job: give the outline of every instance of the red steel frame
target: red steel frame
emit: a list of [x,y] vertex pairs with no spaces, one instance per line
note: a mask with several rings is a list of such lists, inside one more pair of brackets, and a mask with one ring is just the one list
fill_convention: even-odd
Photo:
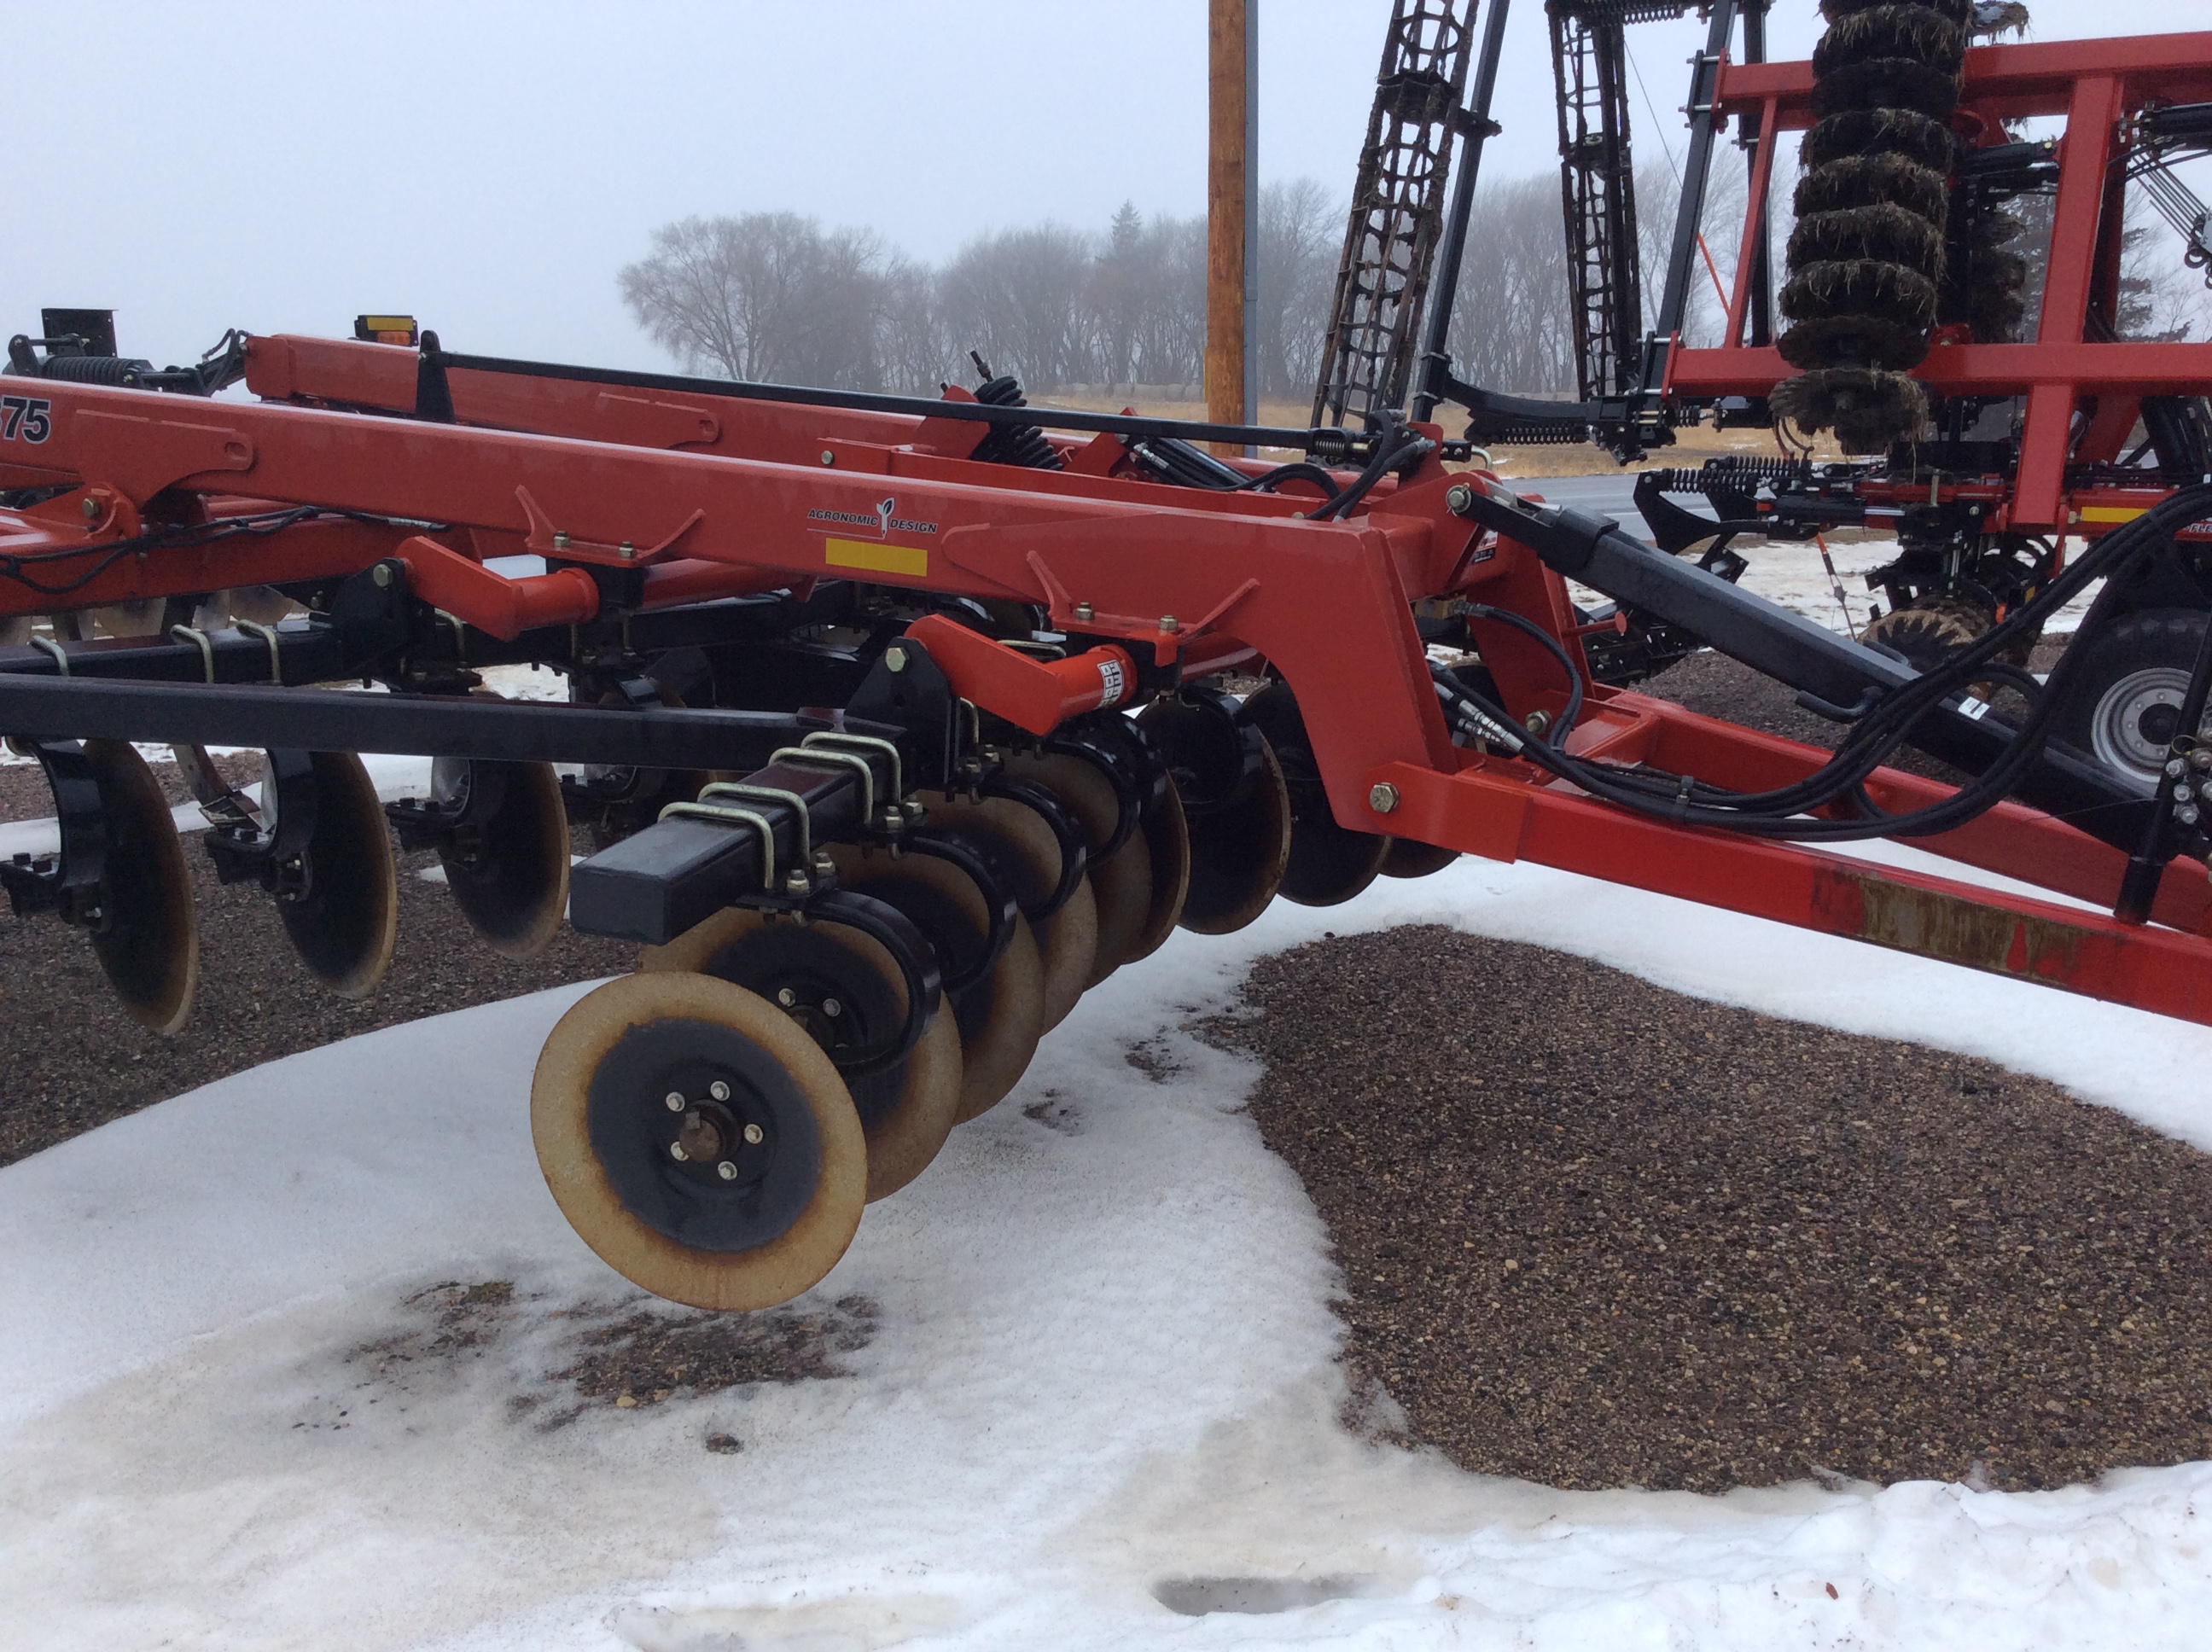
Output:
[[[1980,46],[1967,52],[1957,125],[1976,143],[2008,142],[2000,122],[2036,116],[2065,116],[2046,289],[2036,339],[2031,343],[1976,343],[1939,337],[1914,375],[1940,395],[2028,398],[2016,485],[1989,519],[1993,531],[2067,530],[2092,537],[2155,501],[2157,492],[2069,493],[2063,474],[2068,461],[2116,459],[2146,395],[2203,393],[2212,383],[2212,344],[2084,342],[2084,324],[2093,288],[2110,289],[2118,265],[2121,195],[2112,165],[2123,152],[2125,122],[2152,103],[2212,101],[2212,32]],[[1765,394],[1794,372],[1773,349],[1742,343],[1759,203],[1770,192],[1774,143],[1760,143],[1753,163],[1744,236],[1722,346],[1671,352],[1665,392],[1687,399]],[[1715,102],[1721,115],[1754,116],[1763,134],[1803,130],[1812,124],[1809,62],[1723,65]],[[2097,416],[2069,453],[2075,412],[2094,399]]]
[[[392,554],[408,559],[417,590],[471,625],[497,633],[589,616],[598,598],[573,571],[509,580],[482,563],[513,552],[645,570],[648,604],[860,577],[889,586],[1036,604],[1095,648],[1053,673],[1005,646],[940,624],[930,644],[962,695],[1027,727],[1097,701],[1081,683],[1109,650],[1200,673],[1263,656],[1295,689],[1337,820],[1499,859],[1519,859],[2212,1023],[2212,884],[2192,860],[2168,866],[2148,925],[1801,847],[1670,825],[1593,800],[1525,763],[1454,745],[1437,702],[1409,602],[1460,592],[1531,617],[1574,650],[1577,623],[1561,580],[1522,545],[1487,538],[1447,507],[1452,476],[1432,456],[1343,521],[1307,519],[1311,496],[1170,488],[1130,474],[1116,438],[1061,443],[1070,468],[1056,473],[972,461],[981,424],[453,368],[454,425],[337,409],[411,410],[417,357],[392,346],[256,337],[247,380],[258,404],[17,380],[50,404],[46,440],[0,440],[0,486],[70,489],[30,512],[0,512],[0,547],[33,572],[41,557],[129,538],[144,524],[300,503],[450,525],[435,533],[384,524],[313,522],[259,538],[126,556],[70,598],[78,607],[355,570]],[[1728,787],[1767,788],[1812,770],[1826,754],[1591,684],[1571,747],[1588,756],[1649,762]],[[2125,857],[2058,820],[2011,803],[1919,847],[2076,901],[2110,905]],[[1563,703],[1558,665],[1510,627],[1476,622],[1483,653],[1514,715]],[[1931,802],[1949,788],[1882,769],[1868,789],[1891,810]],[[0,581],[0,614],[53,607],[13,582]],[[894,519],[872,533],[844,524]]]

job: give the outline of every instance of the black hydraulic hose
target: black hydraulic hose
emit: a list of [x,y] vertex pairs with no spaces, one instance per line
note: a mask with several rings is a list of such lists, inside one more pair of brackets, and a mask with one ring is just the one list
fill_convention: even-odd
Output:
[[[2103,540],[2023,609],[1940,668],[1917,679],[1869,711],[1829,763],[1802,781],[1765,793],[1729,793],[1690,778],[1618,769],[1565,753],[1542,737],[1522,734],[1500,707],[1437,668],[1431,669],[1446,699],[1471,706],[1478,715],[1468,720],[1488,738],[1506,735],[1508,746],[1559,777],[1608,802],[1679,823],[1711,827],[1764,837],[1815,841],[1938,835],[1971,820],[2009,794],[2015,782],[2039,757],[2079,665],[2079,650],[2069,650],[2033,702],[2028,718],[1990,768],[1950,798],[1921,810],[1861,820],[1802,819],[1802,811],[1860,792],[1864,780],[1919,719],[1970,681],[2012,672],[1986,658],[2013,640],[2014,623],[2034,623],[2113,563],[2131,557],[2212,509],[2212,485],[2182,489]],[[2096,623],[2100,599],[2084,626]]]
[[1310,514],[1312,520],[1338,519],[1347,514],[1385,474],[1431,449],[1434,444],[1402,426],[1392,426],[1377,437],[1375,453],[1356,478],[1344,490]]
[[1568,685],[1568,701],[1559,720],[1556,733],[1547,730],[1544,738],[1558,744],[1564,742],[1578,720],[1584,700],[1583,677],[1565,650],[1553,635],[1522,615],[1486,604],[1469,604],[1466,610],[1470,617],[1505,623],[1529,636],[1548,651],[1563,669]]
[[[389,519],[358,513],[303,505],[282,510],[154,529],[127,538],[103,541],[46,552],[0,556],[0,575],[45,597],[66,596],[85,587],[122,557],[158,549],[204,544],[237,535],[264,536],[313,520],[342,519],[379,523]],[[81,560],[88,557],[97,558],[91,568],[64,583],[50,584],[31,577],[25,569]]]
[[1282,465],[1259,476],[1240,481],[1232,490],[1276,490],[1284,482],[1304,481],[1320,487],[1332,502],[1341,492],[1330,471],[1317,465],[1302,461]]

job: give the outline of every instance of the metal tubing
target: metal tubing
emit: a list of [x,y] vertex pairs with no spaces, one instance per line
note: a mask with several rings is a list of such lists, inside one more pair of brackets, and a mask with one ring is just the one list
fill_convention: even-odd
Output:
[[1413,422],[1426,422],[1446,395],[1449,365],[1447,343],[1483,149],[1495,129],[1490,116],[1497,73],[1502,54],[1509,0],[1491,0],[1474,86],[1462,138],[1459,166],[1424,316],[1419,367],[1419,386],[1410,405]]
[[220,685],[181,689],[173,684],[76,678],[0,677],[0,728],[46,739],[106,738],[161,744],[292,748],[675,768],[751,768],[808,732],[846,728],[896,739],[903,731],[872,723],[849,725],[840,713],[826,716],[656,707],[637,709],[590,708],[545,703]]

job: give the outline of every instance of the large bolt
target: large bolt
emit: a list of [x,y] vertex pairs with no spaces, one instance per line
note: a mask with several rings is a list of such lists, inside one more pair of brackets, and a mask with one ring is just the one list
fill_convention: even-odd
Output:
[[565,551],[570,548],[571,541],[569,534],[564,531],[556,531],[552,537],[552,546],[556,550]]
[[618,556],[624,561],[634,560],[636,554],[634,542],[623,542],[618,548]]
[[1093,605],[1088,602],[1079,602],[1075,606],[1073,610],[1074,617],[1079,622],[1087,623],[1093,621],[1095,615]]
[[796,1002],[796,995],[792,988],[786,987],[778,989],[776,995],[779,1005],[787,1009],[793,1007]]
[[1371,787],[1369,794],[1369,802],[1371,810],[1376,813],[1386,814],[1395,811],[1400,802],[1400,794],[1395,785],[1388,782],[1379,782]]
[[832,466],[835,463],[835,453],[830,450],[824,449],[820,452],[819,459],[821,464],[824,466]]
[[738,1168],[733,1163],[725,1160],[717,1164],[717,1173],[721,1179],[726,1181],[734,1180],[738,1174]]
[[729,1085],[726,1082],[718,1080],[712,1083],[709,1087],[709,1093],[713,1099],[719,1102],[725,1102],[728,1100],[731,1093]]
[[392,570],[388,564],[380,562],[373,568],[372,576],[374,583],[380,588],[390,586],[392,577]]
[[88,520],[96,519],[100,513],[101,507],[100,502],[96,498],[88,495],[82,500],[81,507],[82,513]]
[[1445,496],[1447,508],[1453,515],[1465,517],[1472,512],[1476,491],[1468,484],[1462,483],[1455,484],[1449,489]]
[[884,657],[884,663],[888,670],[895,673],[904,671],[908,663],[906,651],[901,647],[894,645],[886,649]]
[[672,1090],[665,1096],[665,1104],[669,1111],[681,1113],[687,1106],[686,1099],[681,1092]]
[[822,1005],[823,1013],[828,1017],[835,1018],[842,1014],[842,1004],[834,998],[825,998]]
[[1174,634],[1179,630],[1179,623],[1176,616],[1171,614],[1162,615],[1158,623],[1158,629],[1164,634]]
[[747,1123],[743,1128],[743,1138],[749,1145],[759,1145],[764,1139],[764,1131],[758,1123]]

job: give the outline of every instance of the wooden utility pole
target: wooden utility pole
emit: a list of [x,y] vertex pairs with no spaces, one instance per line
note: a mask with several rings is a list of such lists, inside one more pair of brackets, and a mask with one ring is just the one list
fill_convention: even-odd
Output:
[[1249,348],[1256,312],[1256,25],[1252,0],[1209,0],[1209,150],[1206,337],[1204,374],[1209,421],[1229,423],[1250,423],[1256,416],[1256,361]]

